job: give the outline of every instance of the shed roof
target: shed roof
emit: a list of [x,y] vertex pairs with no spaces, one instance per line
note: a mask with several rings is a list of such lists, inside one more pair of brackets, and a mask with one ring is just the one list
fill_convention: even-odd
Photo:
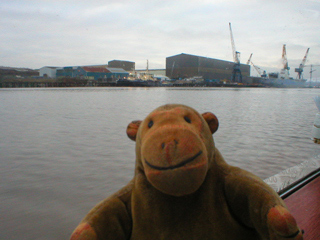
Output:
[[83,67],[81,68],[87,72],[97,72],[110,73],[110,71],[108,69],[100,67]]
[[60,67],[49,66],[45,66],[39,69],[49,68],[52,69],[56,69]]
[[132,63],[136,63],[132,61],[122,60],[118,60],[114,59],[114,60],[109,61],[109,63],[112,62],[121,62]]
[[110,67],[106,68],[108,70],[113,73],[128,73],[128,72],[121,68],[108,68]]

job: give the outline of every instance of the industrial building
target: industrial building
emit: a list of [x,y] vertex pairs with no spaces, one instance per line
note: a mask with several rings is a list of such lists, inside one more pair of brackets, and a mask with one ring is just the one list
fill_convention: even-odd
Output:
[[55,67],[47,66],[40,68],[40,77],[49,78],[59,78],[64,77],[77,78],[81,77],[82,78],[92,79],[96,80],[101,79],[110,79],[115,80],[129,77],[129,72],[134,72],[135,68],[135,62],[118,60],[113,60],[108,62],[108,64],[99,65],[81,66],[75,66]]
[[45,67],[40,68],[39,71],[39,75],[40,77],[49,78],[56,78],[56,72],[58,68],[58,67],[45,66]]
[[110,70],[109,72],[106,68],[92,67],[78,67],[78,68],[74,70],[74,77],[79,78],[95,80],[103,79],[107,79],[107,75],[110,74]]
[[55,75],[59,78],[60,77],[83,78],[83,79],[98,80],[103,80],[101,81],[107,80],[114,81],[120,79],[129,77],[129,73],[124,70],[120,68],[99,67],[91,66],[85,66],[81,67],[77,66],[75,67],[65,67],[57,69],[57,74]]
[[[191,78],[196,76],[201,77],[206,80],[224,80],[231,81],[235,63],[227,61],[210,58],[186,54],[183,53],[166,58],[166,76],[172,79],[178,79]],[[245,79],[250,76],[250,65],[240,64],[240,68],[242,75]]]
[[129,74],[130,73],[121,68],[113,68],[108,66],[106,69],[111,73],[107,75],[108,80],[109,79],[116,80],[120,79],[124,79],[128,78]]
[[108,62],[108,67],[113,68],[121,68],[125,70],[126,71],[133,72],[135,69],[135,62],[127,61],[117,60],[113,60]]

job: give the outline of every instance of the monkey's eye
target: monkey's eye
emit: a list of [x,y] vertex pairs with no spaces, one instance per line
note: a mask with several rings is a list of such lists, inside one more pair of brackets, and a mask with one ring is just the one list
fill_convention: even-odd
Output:
[[191,121],[189,117],[185,116],[184,119],[186,122],[191,123]]
[[148,124],[148,126],[150,129],[153,125],[153,121],[151,119]]

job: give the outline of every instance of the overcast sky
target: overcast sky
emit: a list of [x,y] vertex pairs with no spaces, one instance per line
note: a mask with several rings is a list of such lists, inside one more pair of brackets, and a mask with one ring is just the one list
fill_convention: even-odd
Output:
[[[165,68],[165,59],[169,56],[184,53],[231,61],[233,60],[229,28],[229,22],[231,22],[237,52],[241,52],[241,62],[246,63],[251,53],[253,53],[252,61],[262,69],[273,70],[281,68],[281,57],[283,44],[287,45],[287,54],[291,76],[295,77],[294,69],[302,60],[307,49],[310,48],[307,64],[320,64],[320,0],[196,0],[94,0],[87,1],[81,0],[66,0],[54,1],[44,0],[32,1],[0,0],[0,47],[0,66],[39,68],[45,66],[70,66],[104,64],[113,59],[132,61],[136,62],[136,69],[146,68],[147,58],[149,62],[149,68]],[[320,78],[320,66],[312,75]],[[305,68],[304,74],[308,79],[310,68]],[[256,71],[252,71],[252,75],[256,75]]]

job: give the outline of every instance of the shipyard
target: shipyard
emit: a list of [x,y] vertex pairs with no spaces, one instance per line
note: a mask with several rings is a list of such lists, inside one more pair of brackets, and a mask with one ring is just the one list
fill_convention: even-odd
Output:
[[[233,61],[231,61],[183,53],[171,56],[165,58],[165,69],[149,69],[149,61],[146,60],[146,69],[136,69],[134,61],[124,60],[111,60],[107,64],[95,65],[71,66],[58,67],[52,66],[45,66],[37,70],[24,68],[20,69],[16,68],[0,67],[0,88],[33,87],[110,87],[114,86],[129,87],[261,87],[294,88],[319,87],[320,83],[312,83],[312,74],[320,65],[306,65],[308,55],[310,48],[308,48],[299,65],[294,68],[294,74],[290,74],[290,68],[288,62],[286,50],[286,44],[283,44],[281,61],[282,68],[277,72],[266,72],[252,62],[252,52],[247,61],[243,63],[240,62],[240,53],[236,48],[232,30],[230,22],[229,27],[232,50]],[[305,66],[309,68],[310,78],[309,83],[303,74]],[[252,76],[252,68],[259,76]]]
[[[182,53],[166,58],[166,69],[149,69],[147,60],[145,69],[135,69],[135,63],[131,61],[115,60],[109,61],[108,64],[88,66],[71,66],[59,67],[45,66],[37,70],[0,67],[1,80],[0,81],[0,87],[4,88],[17,87],[87,87],[94,86],[98,87],[107,86],[129,86],[152,87],[188,87],[192,86],[207,87],[309,87],[306,79],[302,78],[303,66],[295,69],[299,74],[297,78],[289,77],[289,68],[286,63],[279,73],[260,73],[260,68],[253,64],[249,59],[247,63],[234,62]],[[260,74],[260,77],[249,76],[252,67]],[[311,69],[320,65],[310,65]]]

